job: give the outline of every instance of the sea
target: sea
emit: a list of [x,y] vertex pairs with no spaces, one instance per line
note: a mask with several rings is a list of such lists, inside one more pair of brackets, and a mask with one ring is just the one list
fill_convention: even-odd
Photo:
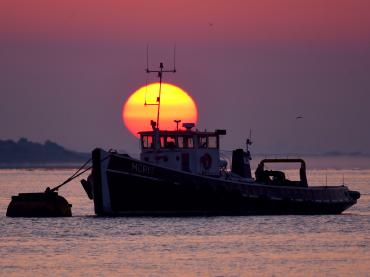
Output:
[[[351,189],[359,191],[362,195],[357,204],[340,215],[300,216],[291,215],[284,216],[190,217],[133,217],[107,218],[94,216],[93,202],[87,198],[78,180],[73,181],[58,191],[72,204],[73,218],[9,218],[5,216],[7,207],[13,195],[23,192],[39,192],[61,183],[74,173],[75,169],[0,169],[0,276],[215,276],[370,276],[370,169],[322,169],[308,170],[308,180],[311,185],[348,185]],[[290,168],[287,173],[294,178],[295,174]]]

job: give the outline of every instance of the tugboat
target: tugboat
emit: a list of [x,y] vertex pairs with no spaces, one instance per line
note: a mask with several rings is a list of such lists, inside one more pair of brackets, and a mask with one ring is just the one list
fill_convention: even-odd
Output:
[[[88,178],[81,182],[90,199],[94,201],[95,214],[99,216],[120,216],[159,215],[163,216],[202,215],[271,215],[294,214],[339,214],[356,203],[360,196],[359,192],[350,190],[345,186],[330,186],[308,187],[305,162],[301,159],[265,159],[260,162],[253,178],[250,165],[251,155],[248,147],[251,143],[251,139],[247,140],[247,150],[237,149],[232,152],[231,170],[227,170],[227,161],[220,159],[220,136],[226,135],[226,130],[198,131],[194,123],[183,123],[181,128],[177,126],[176,130],[162,130],[158,129],[162,75],[164,71],[162,62],[158,71],[146,71],[158,73],[160,85],[158,103],[157,121],[151,121],[151,130],[139,132],[141,149],[140,160],[128,155],[96,148],[92,153],[92,171]],[[300,163],[299,181],[288,180],[282,171],[265,171],[265,163]]]

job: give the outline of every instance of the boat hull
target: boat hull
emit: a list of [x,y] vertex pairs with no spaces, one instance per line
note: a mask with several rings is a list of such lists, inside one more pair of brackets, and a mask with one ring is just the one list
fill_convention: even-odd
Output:
[[339,214],[356,203],[356,199],[351,196],[351,192],[346,186],[328,187],[309,187],[311,188],[269,186],[253,182],[248,183],[241,181],[193,174],[158,166],[135,159],[126,155],[112,154],[96,148],[93,152],[92,189],[95,211],[99,216],[159,215],[163,216],[168,215],[182,216],[193,215],[268,215],[297,214]]

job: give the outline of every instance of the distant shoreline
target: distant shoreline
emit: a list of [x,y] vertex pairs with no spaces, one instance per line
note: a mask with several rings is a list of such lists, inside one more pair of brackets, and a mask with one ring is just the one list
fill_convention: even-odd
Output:
[[[78,168],[91,157],[91,153],[86,153],[69,150],[54,142],[47,140],[44,144],[29,141],[27,138],[22,138],[17,141],[9,140],[0,140],[0,169],[65,169]],[[370,155],[366,153],[354,152],[350,153],[346,153],[339,151],[330,151],[322,154],[299,154],[295,153],[285,154],[278,154],[252,153],[252,160],[251,162],[252,168],[256,168],[259,161],[266,158],[303,158],[306,162],[308,170],[313,169],[370,169]],[[227,160],[230,167],[231,161],[232,151],[220,149],[221,159]],[[139,153],[130,153],[130,156],[137,158]]]
[[29,141],[27,138],[22,138],[17,141],[9,140],[0,140],[0,168],[6,168],[10,169],[15,168],[71,168],[78,167],[88,160],[92,155],[89,153],[85,153],[69,150],[54,142],[47,140],[44,144]]
[[83,162],[77,163],[79,162],[75,162],[71,163],[39,163],[41,164],[35,163],[29,163],[9,164],[0,164],[0,169],[76,169],[80,167],[83,163]]

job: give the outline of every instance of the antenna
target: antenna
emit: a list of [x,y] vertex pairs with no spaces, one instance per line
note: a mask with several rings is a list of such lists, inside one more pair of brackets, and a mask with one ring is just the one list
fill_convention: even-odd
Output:
[[158,96],[156,100],[156,103],[147,103],[145,98],[145,104],[146,106],[151,105],[156,105],[157,107],[157,118],[156,125],[157,129],[159,129],[160,111],[161,89],[162,91],[162,81],[163,73],[167,72],[176,73],[175,64],[175,53],[176,47],[175,45],[174,52],[174,68],[171,70],[165,70],[164,67],[163,62],[160,62],[159,69],[160,70],[155,70],[149,69],[148,63],[149,57],[148,59],[149,53],[149,47],[147,44],[147,65],[146,72],[149,73],[158,73],[159,81],[159,89]]
[[146,55],[146,65],[147,63],[146,71],[148,74],[149,68],[149,44],[147,44]]
[[173,67],[173,71],[176,72],[176,42],[174,45],[174,50],[173,63],[174,61]]
[[179,130],[178,126],[181,121],[182,120],[174,120],[175,124],[176,122],[176,127],[177,133]]
[[147,100],[146,102],[147,97],[148,83],[148,78],[146,78],[146,82],[145,93],[144,106],[147,106]]
[[252,143],[252,131],[250,128],[249,137],[248,139],[247,137],[246,144],[246,149],[248,153],[249,150],[249,145],[252,145],[253,141]]

